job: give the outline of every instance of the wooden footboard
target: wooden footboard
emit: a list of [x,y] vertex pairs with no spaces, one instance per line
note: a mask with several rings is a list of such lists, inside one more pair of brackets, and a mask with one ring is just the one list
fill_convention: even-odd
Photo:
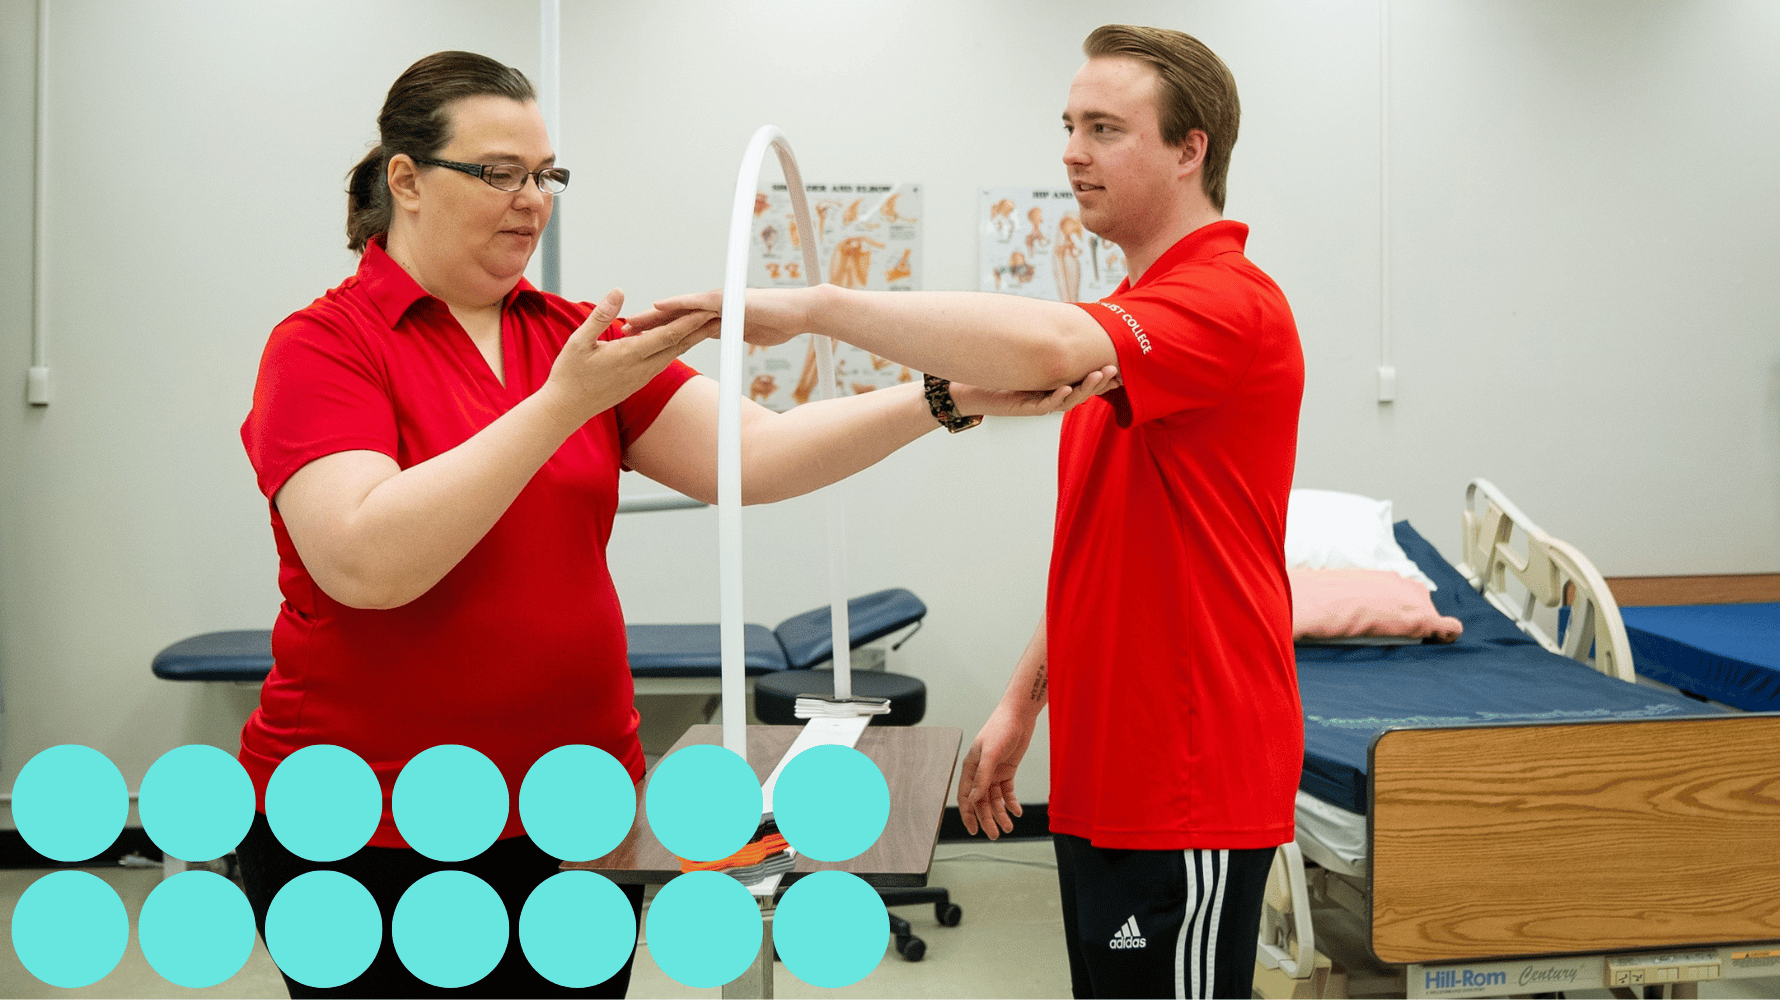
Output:
[[1376,957],[1391,963],[1427,963],[1491,957],[1652,949],[1780,938],[1780,713],[1700,718],[1393,730],[1379,734],[1371,749],[1371,936]]

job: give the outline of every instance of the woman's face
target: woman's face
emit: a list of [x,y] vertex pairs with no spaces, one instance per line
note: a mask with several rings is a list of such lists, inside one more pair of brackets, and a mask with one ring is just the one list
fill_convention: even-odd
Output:
[[[424,275],[421,283],[447,285],[458,291],[499,298],[516,285],[537,245],[552,210],[553,197],[541,191],[530,177],[518,192],[504,192],[465,172],[436,166],[418,166],[413,173],[411,198],[396,197],[412,210],[412,241],[404,241]],[[486,95],[460,99],[447,108],[452,120],[451,139],[433,158],[481,165],[520,164],[527,172],[546,168],[556,161],[537,103]]]

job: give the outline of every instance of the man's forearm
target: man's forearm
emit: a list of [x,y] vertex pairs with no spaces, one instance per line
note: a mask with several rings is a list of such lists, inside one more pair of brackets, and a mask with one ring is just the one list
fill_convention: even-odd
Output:
[[1045,620],[1042,618],[1019,661],[1001,700],[1000,708],[1027,722],[1034,721],[1048,702],[1048,656]]
[[1078,383],[1087,373],[1118,362],[1111,340],[1079,307],[1062,303],[977,292],[865,292],[824,285],[809,290],[811,331],[838,339],[919,370],[993,389],[1047,389]]

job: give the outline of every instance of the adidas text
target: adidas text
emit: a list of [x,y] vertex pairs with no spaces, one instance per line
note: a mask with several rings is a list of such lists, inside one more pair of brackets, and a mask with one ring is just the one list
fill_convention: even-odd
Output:
[[1109,947],[1114,950],[1129,949],[1141,949],[1147,947],[1147,939],[1142,936],[1135,920],[1135,916],[1131,916],[1113,936],[1109,943]]

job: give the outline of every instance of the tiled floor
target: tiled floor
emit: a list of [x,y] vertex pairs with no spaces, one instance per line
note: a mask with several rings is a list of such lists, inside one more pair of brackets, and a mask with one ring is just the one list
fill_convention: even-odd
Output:
[[[931,906],[899,909],[928,946],[924,961],[908,963],[890,950],[873,974],[853,986],[829,991],[811,987],[779,967],[774,986],[779,997],[1067,997],[1069,986],[1061,936],[1061,920],[1047,840],[939,845],[933,881],[948,888],[965,913],[961,925],[946,929],[935,924]],[[284,983],[260,944],[239,975],[206,990],[185,990],[164,981],[149,968],[133,938],[123,960],[112,974],[89,987],[73,990],[53,989],[28,975],[9,946],[0,947],[0,997],[285,997]],[[688,989],[665,976],[650,959],[646,943],[638,954],[631,997],[718,997],[721,989]],[[119,892],[133,921],[159,877],[159,869],[93,869]],[[1780,977],[1703,984],[1701,997],[1780,997]],[[9,916],[20,895],[44,870],[0,870],[0,912]],[[1572,997],[1607,997],[1606,991],[1568,993]]]

